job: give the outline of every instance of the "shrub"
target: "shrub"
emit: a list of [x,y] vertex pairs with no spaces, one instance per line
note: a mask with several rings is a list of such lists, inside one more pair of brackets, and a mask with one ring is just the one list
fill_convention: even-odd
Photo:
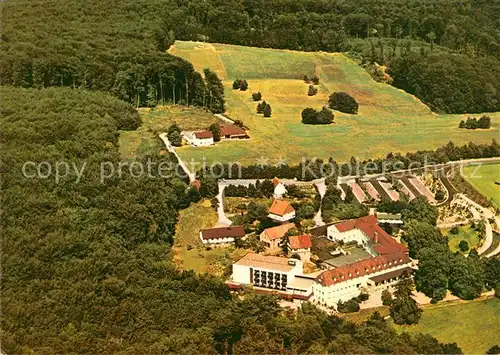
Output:
[[318,90],[312,85],[309,85],[308,92],[308,96],[312,96],[316,95]]
[[260,101],[262,98],[262,94],[259,92],[255,93],[252,93],[252,97],[253,101]]
[[316,120],[317,122],[317,117],[318,113],[315,109],[311,108],[307,108],[303,110],[301,114],[302,118],[302,123],[307,124],[315,124]]
[[266,105],[263,110],[264,117],[271,117],[272,111],[271,105],[270,104],[266,104]]
[[369,294],[363,293],[360,294],[360,295],[356,297],[357,301],[359,302],[363,302],[368,300],[369,298]]
[[242,80],[240,84],[240,87],[239,87],[241,91],[246,91],[248,88],[248,84],[246,80]]
[[391,293],[388,289],[384,289],[381,296],[382,304],[385,306],[389,306],[392,304],[393,300],[393,298]]
[[459,128],[472,129],[487,129],[491,127],[491,119],[488,115],[484,115],[479,118],[479,120],[474,117],[468,117],[466,121],[461,121],[459,125]]
[[359,303],[354,299],[352,299],[345,302],[339,301],[337,307],[338,311],[342,313],[349,313],[358,312],[360,309]]
[[358,112],[358,104],[354,98],[347,93],[343,92],[336,92],[329,96],[329,107],[344,113],[357,114]]
[[450,233],[456,235],[459,233],[459,228],[456,226],[455,226],[450,229]]
[[220,141],[220,127],[217,123],[213,123],[209,128],[209,131],[211,131],[213,135],[214,142],[216,142]]
[[443,201],[445,197],[445,195],[443,191],[442,190],[438,190],[435,195],[435,199],[438,201]]
[[459,249],[463,252],[465,252],[469,250],[469,246],[467,241],[463,240],[462,239],[459,243]]
[[312,83],[315,85],[319,85],[319,77],[315,76],[312,78]]
[[304,75],[303,80],[305,83],[310,83],[311,81],[307,75]]
[[233,89],[240,89],[242,81],[240,79],[236,79],[235,81],[234,79],[233,85]]
[[257,104],[257,113],[263,113],[265,108],[269,105],[268,104],[266,101],[262,101],[262,102]]
[[210,200],[211,206],[214,210],[217,210],[219,206],[219,202],[217,198],[215,197]]
[[334,118],[333,112],[324,106],[321,111],[317,111],[312,108],[307,108],[303,110],[301,114],[302,118],[302,123],[307,124],[329,124],[333,122]]

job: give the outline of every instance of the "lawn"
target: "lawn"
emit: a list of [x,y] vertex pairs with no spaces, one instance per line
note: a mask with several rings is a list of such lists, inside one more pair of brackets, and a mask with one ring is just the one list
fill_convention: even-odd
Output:
[[[200,71],[207,67],[217,72],[224,84],[227,104],[227,115],[234,119],[242,120],[249,129],[251,139],[247,141],[226,141],[215,146],[199,148],[183,147],[177,150],[183,159],[201,161],[204,157],[209,162],[218,162],[238,161],[243,164],[256,164],[264,156],[273,164],[280,160],[296,164],[303,157],[332,157],[340,161],[347,161],[352,155],[364,159],[384,156],[389,152],[404,152],[437,148],[452,140],[458,145],[472,141],[476,143],[488,143],[498,135],[500,113],[489,114],[492,118],[492,128],[488,130],[464,130],[458,128],[458,123],[469,115],[437,115],[414,97],[389,85],[375,82],[364,69],[341,53],[301,52],[205,43],[176,41],[169,51],[192,62],[195,68]],[[329,94],[336,91],[346,91],[353,95],[360,103],[359,114],[351,115],[335,112],[335,123],[326,127],[301,124],[301,111],[308,106],[318,109],[327,104]],[[261,91],[264,100],[271,104],[273,113],[269,120],[255,113],[256,103],[251,100],[251,93]],[[302,81],[303,75],[315,75],[321,77],[317,95],[311,97],[307,96],[308,85]],[[235,78],[246,79],[250,88],[246,92],[232,90],[232,83]]]
[[449,229],[444,229],[441,231],[443,235],[447,236],[449,241],[448,243],[451,251],[453,252],[460,251],[458,246],[461,240],[467,241],[470,249],[477,247],[479,243],[479,236],[478,232],[468,226],[458,226],[459,234],[452,234]]
[[210,201],[204,201],[192,205],[186,209],[181,211],[176,228],[175,240],[173,250],[175,264],[182,269],[189,270],[193,270],[198,273],[204,273],[206,272],[215,276],[228,276],[232,262],[237,260],[250,251],[245,249],[236,249],[233,247],[224,248],[224,247],[207,250],[199,238],[199,233],[200,229],[209,228],[213,227],[217,222],[217,214],[210,206]]
[[463,168],[463,176],[471,185],[489,200],[498,208],[500,208],[500,164],[486,164],[488,165],[474,166],[468,166]]
[[418,325],[412,326],[396,326],[399,331],[403,330],[412,333],[420,332],[432,335],[442,342],[456,342],[466,354],[484,354],[491,346],[500,344],[500,333],[497,328],[500,323],[500,300],[494,298],[480,301],[473,301],[464,303],[440,304],[424,307],[424,311],[421,319]]
[[188,107],[177,105],[167,105],[157,107],[153,109],[147,108],[138,108],[142,120],[142,124],[136,131],[120,131],[119,143],[121,156],[123,160],[133,159],[140,155],[150,152],[157,152],[165,146],[158,136],[158,134],[164,132],[174,123],[178,123],[182,129],[189,130],[194,130],[208,128],[212,123],[220,121],[215,116],[201,109],[194,107]]

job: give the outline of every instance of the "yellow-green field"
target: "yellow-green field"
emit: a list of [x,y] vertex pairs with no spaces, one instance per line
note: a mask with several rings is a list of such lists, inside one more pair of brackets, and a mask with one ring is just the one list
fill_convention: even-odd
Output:
[[142,120],[142,124],[137,130],[131,131],[120,131],[120,135],[119,140],[121,157],[126,160],[135,158],[142,153],[155,152],[165,147],[158,134],[166,131],[173,123],[177,123],[185,130],[194,130],[208,128],[212,123],[220,121],[215,116],[199,108],[176,105],[169,105],[167,106],[160,106],[154,109],[146,108],[142,108],[138,109]]
[[489,165],[475,166],[468,166],[463,169],[463,175],[470,184],[483,195],[487,197],[497,208],[500,208],[500,164],[487,164]]
[[495,298],[480,301],[473,301],[465,303],[444,304],[440,304],[424,307],[424,311],[418,325],[412,326],[397,327],[397,329],[407,331],[411,333],[422,333],[429,334],[437,338],[439,341],[449,343],[456,342],[466,354],[482,354],[494,345],[500,344],[500,333],[497,328],[500,322],[500,300]]
[[[500,113],[490,114],[492,121],[492,129],[475,131],[459,129],[457,124],[468,115],[436,115],[416,98],[389,85],[375,82],[364,69],[342,54],[301,52],[205,43],[176,41],[168,52],[190,61],[199,72],[207,67],[217,72],[224,84],[227,104],[227,115],[232,118],[242,120],[249,129],[251,139],[247,141],[226,141],[214,146],[201,148],[183,147],[177,150],[184,159],[201,161],[204,157],[209,161],[238,161],[244,164],[256,163],[262,157],[268,158],[271,164],[282,158],[290,162],[299,162],[302,157],[332,157],[340,161],[346,161],[352,156],[371,158],[384,156],[389,152],[404,152],[437,148],[452,140],[458,145],[472,141],[476,143],[488,143],[498,135]],[[301,111],[308,106],[318,109],[327,104],[329,94],[336,91],[346,91],[355,97],[360,105],[359,114],[351,115],[335,112],[335,123],[327,126],[302,125],[301,120]],[[271,104],[273,113],[271,119],[265,119],[255,111],[256,103],[251,100],[251,93],[261,91],[264,100]],[[319,75],[318,94],[312,97],[307,96],[308,85],[302,81],[304,75]],[[246,79],[250,88],[244,92],[232,90],[232,83],[235,78]]]
[[[439,303],[435,305],[422,306],[423,312],[422,317],[417,325],[409,326],[403,326],[393,325],[398,332],[420,333],[429,334],[435,337],[440,341],[446,343],[451,343],[456,342],[466,354],[484,354],[491,346],[500,344],[500,334],[498,331],[498,324],[500,321],[500,300],[495,298],[471,301],[466,302],[462,301],[450,303]],[[366,321],[373,312],[377,311],[383,316],[389,316],[389,307],[383,306],[378,308],[368,309],[364,309],[357,313],[339,314],[343,318],[358,323]]]

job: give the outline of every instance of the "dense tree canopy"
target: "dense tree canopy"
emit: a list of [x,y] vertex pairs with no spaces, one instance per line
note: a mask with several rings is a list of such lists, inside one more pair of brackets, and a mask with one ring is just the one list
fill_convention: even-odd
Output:
[[[125,169],[118,175],[105,174],[106,179],[101,179],[100,163],[119,164],[117,129],[135,129],[140,121],[136,112],[130,105],[105,94],[60,88],[38,90],[1,88],[2,104],[0,109],[2,186],[2,309],[2,351],[9,353],[33,352],[38,353],[159,353],[198,353],[231,352],[238,353],[323,352],[344,349],[380,353],[382,345],[364,341],[364,334],[378,333],[383,341],[383,352],[418,353],[422,342],[413,337],[399,335],[381,319],[374,319],[369,323],[356,325],[324,313],[308,303],[296,313],[283,310],[274,297],[247,294],[245,298],[233,297],[220,279],[177,270],[171,260],[171,247],[178,211],[189,203],[187,185],[177,178],[154,175],[139,176],[133,169]],[[71,173],[56,181],[54,177],[31,178],[21,175],[25,161],[57,163],[65,160],[80,168],[86,163],[79,181],[76,173]],[[215,182],[202,178],[203,194],[213,197]],[[434,342],[431,353],[443,353],[448,345]],[[158,163],[158,157],[144,155],[138,162],[148,158]],[[170,155],[162,161],[176,163]],[[257,215],[261,213],[256,205],[251,212]],[[37,171],[27,169],[29,177]]]
[[415,95],[427,104],[434,110],[450,113],[472,113],[496,111],[500,110],[500,66],[498,60],[490,57],[480,58],[474,58],[464,55],[453,55],[446,53],[436,53],[425,56],[414,54],[400,57],[390,63],[390,73],[393,77],[393,85]]

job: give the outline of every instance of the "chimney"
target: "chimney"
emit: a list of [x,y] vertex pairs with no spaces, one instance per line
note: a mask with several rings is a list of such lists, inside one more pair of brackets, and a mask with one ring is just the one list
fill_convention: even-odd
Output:
[[375,243],[378,243],[378,232],[374,232],[374,239]]

